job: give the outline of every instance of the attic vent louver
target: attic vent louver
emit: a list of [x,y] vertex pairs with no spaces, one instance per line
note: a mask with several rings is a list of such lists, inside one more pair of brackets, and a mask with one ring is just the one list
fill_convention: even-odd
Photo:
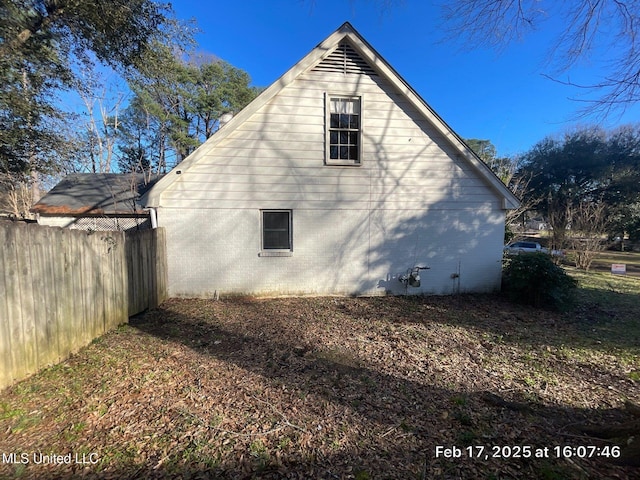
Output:
[[378,75],[375,71],[356,51],[353,47],[346,43],[342,43],[319,64],[313,68],[313,71],[320,72],[330,72],[348,74],[355,74]]

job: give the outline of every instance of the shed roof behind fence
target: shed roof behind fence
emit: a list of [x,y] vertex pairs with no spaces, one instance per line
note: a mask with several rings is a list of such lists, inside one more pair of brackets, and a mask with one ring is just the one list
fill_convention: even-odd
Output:
[[67,176],[33,206],[31,211],[35,213],[53,215],[122,215],[141,214],[145,211],[139,200],[140,196],[153,186],[163,175],[127,174],[105,173],[75,173]]

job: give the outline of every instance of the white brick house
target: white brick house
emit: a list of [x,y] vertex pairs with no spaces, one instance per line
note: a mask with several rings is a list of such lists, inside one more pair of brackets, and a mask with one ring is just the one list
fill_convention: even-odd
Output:
[[[425,102],[347,22],[328,37],[160,181],[142,199],[143,205],[156,210],[158,225],[166,228],[170,296],[211,296],[219,294],[285,295],[290,294],[354,294],[483,292],[499,289],[504,231],[505,209],[514,208],[519,201]],[[421,272],[421,286],[407,286],[397,278],[419,263],[431,268]]]

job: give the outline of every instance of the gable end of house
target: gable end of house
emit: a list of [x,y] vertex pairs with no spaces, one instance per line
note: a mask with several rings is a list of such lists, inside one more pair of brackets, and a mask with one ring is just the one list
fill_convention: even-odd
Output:
[[[303,294],[388,294],[474,292],[499,290],[504,234],[505,210],[514,197],[462,140],[349,24],[345,24],[309,53],[179,165],[153,189],[146,204],[156,215],[158,225],[166,227],[170,296],[206,296],[222,294],[294,295]],[[422,280],[411,285],[405,281],[419,265],[431,267]]]

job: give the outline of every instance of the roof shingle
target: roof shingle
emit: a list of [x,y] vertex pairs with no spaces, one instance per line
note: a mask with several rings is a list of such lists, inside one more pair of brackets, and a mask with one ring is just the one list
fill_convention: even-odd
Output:
[[69,174],[31,208],[34,213],[54,215],[95,215],[140,214],[145,211],[138,199],[157,182],[161,175],[148,176],[143,174],[87,173]]

